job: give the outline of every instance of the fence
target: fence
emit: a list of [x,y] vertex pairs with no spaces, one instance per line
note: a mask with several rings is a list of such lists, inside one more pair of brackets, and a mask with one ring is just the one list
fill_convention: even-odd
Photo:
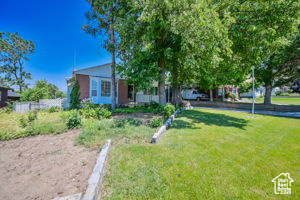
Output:
[[19,102],[14,104],[14,111],[18,113],[24,113],[28,112],[32,110],[43,109],[48,109],[52,107],[66,108],[68,104],[66,99],[43,99],[38,102]]

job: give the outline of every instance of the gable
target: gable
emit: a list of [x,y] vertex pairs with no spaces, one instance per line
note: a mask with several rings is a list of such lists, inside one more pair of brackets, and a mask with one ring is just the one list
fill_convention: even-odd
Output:
[[[112,72],[111,67],[111,63],[106,64],[93,67],[86,68],[84,69],[76,70],[75,73],[78,74],[92,76],[96,76],[106,78],[111,78],[111,74]],[[116,78],[119,78],[118,74],[117,76],[116,74]]]

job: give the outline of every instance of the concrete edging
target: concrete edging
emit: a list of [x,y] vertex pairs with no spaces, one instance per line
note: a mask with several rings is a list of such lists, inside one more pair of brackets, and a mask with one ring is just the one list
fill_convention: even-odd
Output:
[[166,121],[163,126],[161,126],[159,130],[154,134],[151,140],[151,143],[157,143],[159,139],[165,132],[170,126],[173,120],[174,120],[178,113],[182,112],[180,111],[191,109],[189,108],[183,108],[176,110],[173,115],[170,116]]
[[111,146],[111,140],[107,140],[101,151],[98,156],[97,161],[92,173],[89,178],[87,188],[81,200],[97,200],[100,194],[99,192],[102,185],[104,174],[105,167],[108,155],[109,150]]

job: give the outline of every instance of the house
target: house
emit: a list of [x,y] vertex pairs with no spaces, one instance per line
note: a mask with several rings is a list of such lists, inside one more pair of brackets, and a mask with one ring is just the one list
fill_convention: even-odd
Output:
[[2,86],[0,84],[0,108],[5,107],[7,105],[7,101],[14,101],[19,99],[20,97],[20,95],[14,92],[14,90],[8,87]]
[[[74,80],[78,80],[80,87],[80,100],[89,99],[95,104],[111,104],[112,100],[112,88],[111,63],[101,65],[92,67],[90,67],[73,71],[73,75],[72,78],[67,78],[67,95],[69,100],[72,88],[72,84]],[[117,87],[116,93],[117,99],[116,97],[117,104],[140,103],[147,103],[153,101],[158,102],[158,84],[153,82],[153,87],[145,91],[136,91],[134,86],[125,84],[125,79],[116,73],[116,89]],[[170,101],[171,95],[169,85],[166,88],[167,97],[167,101]]]
[[271,181],[274,183],[274,190],[275,194],[291,194],[291,183],[295,181],[291,178],[289,173],[282,173],[280,174]]

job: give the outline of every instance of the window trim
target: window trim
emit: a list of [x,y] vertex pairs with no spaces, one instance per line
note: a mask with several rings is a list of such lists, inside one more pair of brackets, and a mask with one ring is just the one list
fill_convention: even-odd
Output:
[[[101,80],[101,97],[111,97],[112,93],[112,86],[111,81],[107,80]],[[107,86],[109,85],[109,93],[105,93],[108,92],[108,89],[103,87]],[[106,85],[106,84],[103,83],[110,83]]]

